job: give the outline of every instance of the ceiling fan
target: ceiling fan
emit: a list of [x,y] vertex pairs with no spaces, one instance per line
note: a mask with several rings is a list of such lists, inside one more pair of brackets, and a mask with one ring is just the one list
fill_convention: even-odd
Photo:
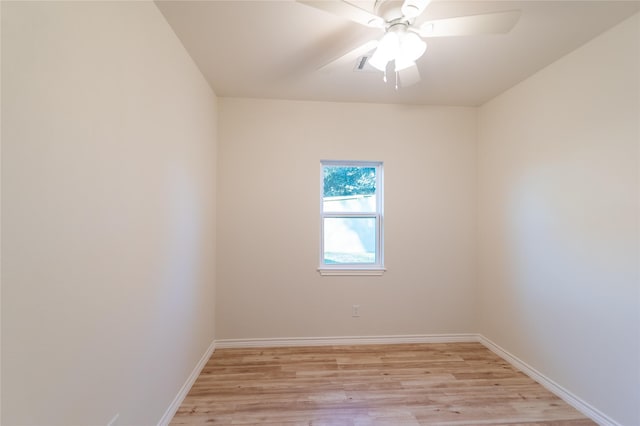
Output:
[[359,67],[366,63],[385,74],[383,78],[387,83],[387,72],[390,68],[396,75],[396,90],[400,84],[405,87],[421,81],[416,62],[426,51],[427,45],[423,38],[507,33],[514,27],[520,16],[520,11],[514,10],[468,16],[461,16],[436,20],[426,20],[423,13],[432,0],[376,0],[372,12],[357,6],[344,0],[296,0],[300,3],[340,16],[367,27],[381,29],[384,33],[381,38],[370,41],[352,50],[321,68],[326,68],[352,61],[372,52],[362,60]]

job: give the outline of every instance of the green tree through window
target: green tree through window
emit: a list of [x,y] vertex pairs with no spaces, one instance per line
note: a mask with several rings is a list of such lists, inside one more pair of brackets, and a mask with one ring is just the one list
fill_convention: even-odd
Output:
[[376,169],[372,167],[324,167],[324,197],[356,195],[371,195],[376,193]]

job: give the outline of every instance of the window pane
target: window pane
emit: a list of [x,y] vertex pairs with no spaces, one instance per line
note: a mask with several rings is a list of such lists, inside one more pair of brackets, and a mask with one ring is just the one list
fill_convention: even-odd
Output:
[[325,264],[376,264],[376,218],[324,218],[324,251],[323,256]]
[[323,212],[376,212],[376,167],[340,166],[325,166],[323,169]]

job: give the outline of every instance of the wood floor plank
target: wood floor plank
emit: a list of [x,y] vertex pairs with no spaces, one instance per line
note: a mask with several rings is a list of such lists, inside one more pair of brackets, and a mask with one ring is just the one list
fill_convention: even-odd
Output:
[[172,425],[329,425],[333,426],[440,425],[447,426],[462,425],[583,426],[595,424],[533,380],[478,343],[456,343],[452,344],[422,344],[226,349],[216,351],[206,365],[171,422]]

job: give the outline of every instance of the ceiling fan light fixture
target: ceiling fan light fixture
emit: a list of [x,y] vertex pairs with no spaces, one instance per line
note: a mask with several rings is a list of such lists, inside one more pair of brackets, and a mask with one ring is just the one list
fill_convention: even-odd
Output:
[[380,55],[377,55],[377,49],[372,56],[368,59],[368,63],[373,67],[378,70],[383,72],[386,71],[386,68],[388,61],[389,63],[388,59],[384,58]]
[[368,64],[381,71],[385,71],[388,62],[394,60],[400,49],[400,39],[397,33],[393,32],[387,32],[380,41],[376,50],[370,59]]
[[415,65],[415,61],[423,55],[426,49],[427,45],[416,33],[404,30],[404,27],[399,29],[387,32],[380,41],[376,50],[369,60],[369,64],[373,67],[381,71],[385,72],[388,64],[391,60],[395,62],[395,72],[399,71],[409,67]]
[[400,44],[400,48],[397,56],[405,57],[413,62],[422,56],[426,52],[427,45],[416,33],[410,32],[406,32],[403,37]]
[[415,65],[415,62],[405,57],[402,57],[402,55],[399,55],[395,60],[395,72],[399,72],[410,67]]

